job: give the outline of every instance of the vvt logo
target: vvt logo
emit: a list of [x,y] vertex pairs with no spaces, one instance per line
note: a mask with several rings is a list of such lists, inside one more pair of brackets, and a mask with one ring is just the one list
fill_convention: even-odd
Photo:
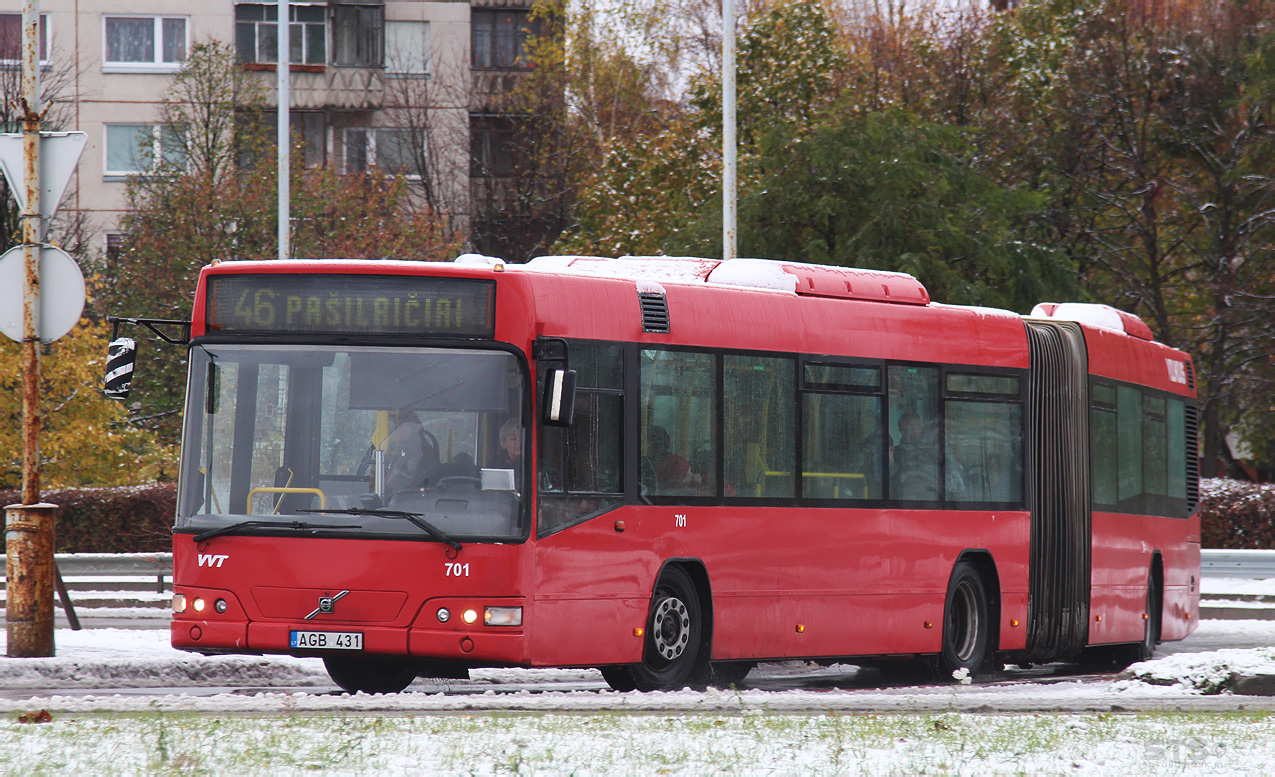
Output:
[[198,554],[198,566],[203,567],[214,567],[221,568],[224,562],[228,559],[228,555]]

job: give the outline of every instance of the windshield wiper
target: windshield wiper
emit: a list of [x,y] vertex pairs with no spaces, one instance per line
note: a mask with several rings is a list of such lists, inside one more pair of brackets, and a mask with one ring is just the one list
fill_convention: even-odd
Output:
[[405,511],[369,508],[358,508],[324,509],[303,509],[298,512],[313,513],[355,515],[361,515],[406,520],[419,528],[423,531],[457,551],[462,550],[462,545],[444,532],[429,522],[419,514]]
[[297,521],[286,522],[266,520],[248,520],[208,530],[194,536],[193,541],[202,542],[212,538],[233,532],[243,528],[258,527],[284,528],[296,531],[301,531],[331,529],[343,529],[358,528],[350,525],[322,524],[314,524]]

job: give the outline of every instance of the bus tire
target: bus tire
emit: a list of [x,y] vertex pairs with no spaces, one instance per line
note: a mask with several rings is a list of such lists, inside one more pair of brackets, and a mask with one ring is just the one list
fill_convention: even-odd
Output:
[[691,685],[698,685],[696,678],[701,677],[706,668],[701,666],[701,648],[703,640],[704,618],[697,589],[688,574],[677,566],[669,566],[662,573],[655,587],[647,622],[642,662],[629,667],[635,689],[643,691],[676,690]]
[[638,689],[629,666],[608,666],[599,668],[604,680],[611,689],[620,692],[630,692]]
[[964,670],[965,675],[971,679],[981,672],[987,660],[992,628],[988,599],[982,578],[974,564],[962,559],[954,568],[950,579],[945,603],[941,651],[938,661],[938,676],[941,681],[951,681]]
[[332,680],[347,693],[389,694],[402,692],[416,677],[415,671],[408,659],[402,657],[369,655],[365,656],[324,656],[324,665]]
[[1121,671],[1133,664],[1151,659],[1158,644],[1161,626],[1162,607],[1160,590],[1153,577],[1148,584],[1143,639],[1139,642],[1111,646],[1105,650],[1097,649],[1097,660],[1090,659],[1089,664],[1106,671]]

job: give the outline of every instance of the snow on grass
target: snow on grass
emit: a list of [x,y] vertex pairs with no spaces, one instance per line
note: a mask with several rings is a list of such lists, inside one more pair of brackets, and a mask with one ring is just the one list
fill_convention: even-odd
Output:
[[22,724],[11,718],[0,722],[0,760],[5,774],[134,774],[138,773],[329,774],[706,774],[1097,774],[1260,774],[1255,764],[1275,762],[1275,718],[1265,712],[1210,715],[1175,712],[1138,715],[816,714],[621,713],[516,715],[501,713],[417,717],[409,715],[243,715],[215,716],[150,712],[142,714],[55,715],[49,724]]

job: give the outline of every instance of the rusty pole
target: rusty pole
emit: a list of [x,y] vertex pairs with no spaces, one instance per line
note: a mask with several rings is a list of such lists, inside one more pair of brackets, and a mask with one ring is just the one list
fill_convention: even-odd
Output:
[[27,203],[22,213],[25,272],[22,356],[23,372],[23,459],[22,504],[6,507],[7,649],[8,657],[48,657],[54,655],[54,550],[53,533],[56,505],[39,503],[39,436],[40,426],[39,365],[40,331],[40,195],[39,162],[41,114],[39,100],[39,0],[25,0],[23,15],[23,99],[24,168]]

